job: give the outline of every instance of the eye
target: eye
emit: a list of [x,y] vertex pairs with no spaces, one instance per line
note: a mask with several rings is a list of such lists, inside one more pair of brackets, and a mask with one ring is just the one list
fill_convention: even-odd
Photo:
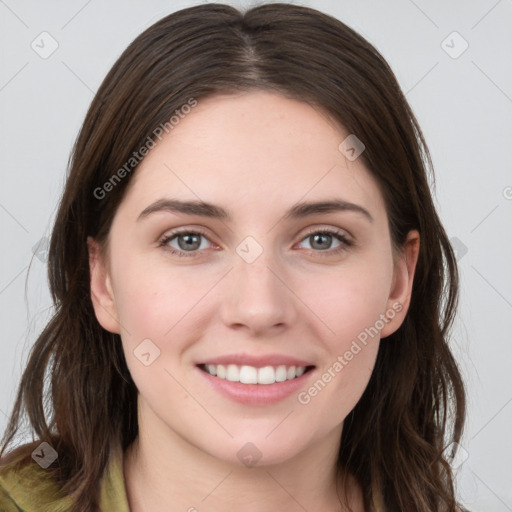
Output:
[[205,234],[199,231],[184,231],[173,232],[164,236],[160,241],[160,246],[163,246],[173,254],[181,256],[196,256],[197,251],[209,248],[208,244],[211,243],[208,239]]
[[[353,244],[342,231],[326,230],[318,230],[310,232],[303,240],[302,243],[307,241],[311,247],[305,249],[310,249],[317,253],[320,252],[328,253],[324,255],[333,255],[345,250]],[[333,243],[337,244],[333,248]]]
[[[198,256],[200,251],[210,248],[212,244],[205,233],[198,230],[183,230],[169,233],[163,236],[158,244],[173,254],[182,257],[193,257]],[[305,248],[323,256],[332,256],[344,251],[353,244],[343,232],[325,229],[312,231],[303,238],[301,243],[308,242],[310,247]]]

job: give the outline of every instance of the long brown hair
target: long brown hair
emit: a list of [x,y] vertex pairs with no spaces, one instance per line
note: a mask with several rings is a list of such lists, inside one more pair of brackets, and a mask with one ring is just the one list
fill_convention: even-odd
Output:
[[[309,8],[277,3],[266,4],[241,12],[230,6],[217,4],[202,5],[178,11],[160,20],[136,38],[117,61],[96,93],[77,139],[51,239],[48,262],[49,282],[56,312],[34,345],[21,381],[10,421],[2,442],[1,454],[11,445],[25,414],[36,439],[49,442],[59,454],[58,463],[49,468],[65,494],[73,497],[76,511],[85,511],[97,506],[101,479],[114,447],[127,448],[137,435],[137,391],[126,364],[119,335],[105,331],[96,320],[91,301],[87,240],[89,235],[105,246],[112,220],[136,168],[126,168],[126,163],[191,97],[198,101],[209,96],[258,89],[273,91],[315,105],[364,142],[366,148],[361,157],[379,184],[386,203],[392,239],[396,247],[402,247],[409,230],[418,229],[421,243],[410,308],[402,326],[381,345],[373,375],[360,401],[345,420],[339,455],[339,467],[352,474],[362,486],[367,510],[385,512],[458,511],[446,445],[460,440],[465,416],[464,385],[448,345],[448,334],[456,310],[458,287],[456,260],[435,209],[429,188],[430,158],[421,130],[388,64],[372,45],[337,19]],[[104,194],[98,192],[125,165],[125,172]]]

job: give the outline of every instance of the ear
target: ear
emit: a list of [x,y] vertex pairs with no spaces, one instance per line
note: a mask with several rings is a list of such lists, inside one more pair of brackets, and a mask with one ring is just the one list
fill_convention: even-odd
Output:
[[99,245],[92,237],[88,237],[87,242],[89,254],[90,282],[90,288],[91,298],[95,312],[96,317],[101,326],[108,331],[119,334],[120,330],[114,295],[108,268]]
[[420,239],[418,231],[412,230],[408,235],[401,253],[395,258],[393,278],[385,315],[388,321],[381,331],[381,339],[393,334],[402,324],[409,308],[412,289],[416,266],[418,259],[420,244]]

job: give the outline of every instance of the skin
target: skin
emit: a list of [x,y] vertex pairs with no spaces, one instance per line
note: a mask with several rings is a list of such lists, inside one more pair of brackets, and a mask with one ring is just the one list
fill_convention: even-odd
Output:
[[[393,252],[382,192],[360,158],[350,162],[337,148],[349,133],[307,104],[263,91],[203,99],[142,161],[113,220],[105,255],[90,238],[91,294],[98,322],[106,329],[121,335],[127,363],[139,391],[139,437],[127,451],[123,467],[132,511],[225,511],[228,502],[230,510],[250,512],[272,509],[294,511],[342,510],[336,494],[336,458],[344,420],[361,397],[373,369],[380,341],[400,327],[407,311],[419,246],[418,232],[411,232],[402,251]],[[358,335],[391,309],[396,313],[372,339],[306,404],[299,403],[296,393],[275,405],[253,406],[236,403],[210,388],[195,364],[201,359],[237,352],[252,354],[285,354],[310,361],[316,366],[302,389],[306,390],[346,352]],[[205,201],[228,209],[233,218],[222,220],[161,210],[137,221],[143,209],[163,197]],[[355,211],[322,213],[299,219],[285,219],[282,215],[299,201],[318,201],[339,198],[367,209],[373,220]],[[158,240],[175,228],[201,228],[207,233],[194,257],[178,257],[167,250],[180,248],[178,237],[161,247]],[[319,248],[308,232],[317,229],[339,230],[353,243],[337,254],[333,251],[344,244],[327,236],[326,249]],[[134,354],[134,349],[148,337],[161,350],[160,356],[147,367]],[[252,236],[264,251],[253,263],[247,263],[235,250],[247,236]],[[255,467],[244,467],[236,454],[249,441],[262,453]],[[357,482],[350,480],[348,499],[356,511],[363,509]]]

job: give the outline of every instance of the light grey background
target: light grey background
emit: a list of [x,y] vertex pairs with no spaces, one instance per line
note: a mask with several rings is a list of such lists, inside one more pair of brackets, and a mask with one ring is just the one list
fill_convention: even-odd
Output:
[[[458,476],[460,498],[473,511],[498,512],[512,510],[512,436],[511,334],[512,328],[512,148],[512,2],[508,0],[451,1],[401,0],[386,1],[312,0],[299,3],[331,13],[355,29],[377,47],[392,66],[423,129],[433,157],[437,180],[436,196],[441,217],[459,255],[462,294],[460,311],[452,344],[467,380],[469,395],[469,415]],[[44,236],[48,236],[63,182],[69,153],[93,94],[116,59],[134,37],[158,19],[171,12],[200,2],[65,0],[56,1],[0,0],[0,224],[1,228],[0,309],[2,324],[0,370],[0,430],[4,429],[27,352],[51,314],[51,304],[45,277]],[[59,47],[45,60],[39,54],[51,50],[54,39]],[[231,2],[232,6],[247,6],[249,2]],[[32,249],[40,242],[40,251]]]

